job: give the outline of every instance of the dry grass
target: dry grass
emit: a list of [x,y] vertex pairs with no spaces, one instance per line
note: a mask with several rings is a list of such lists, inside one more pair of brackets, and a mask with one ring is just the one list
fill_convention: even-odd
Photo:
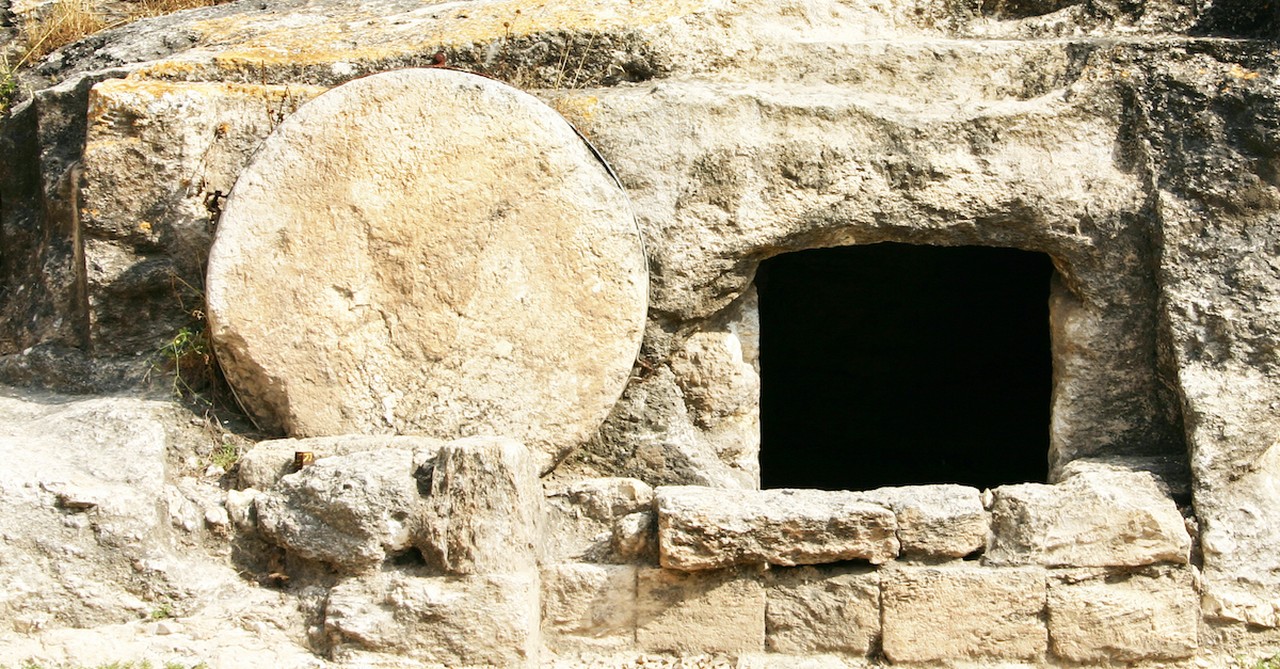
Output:
[[88,0],[61,0],[52,6],[47,16],[32,27],[28,21],[28,29],[25,34],[25,53],[19,61],[17,67],[33,63],[54,50],[105,28],[109,25],[105,18],[91,7]]
[[139,19],[167,14],[186,9],[215,5],[227,0],[134,0],[128,3],[126,18],[112,22],[88,0],[60,0],[54,4],[45,18],[37,22],[29,22],[24,32],[25,51],[17,66],[32,64],[44,56],[61,47],[79,40],[95,32]]
[[139,0],[134,2],[130,15],[131,20],[168,14],[183,10],[220,4],[228,0]]
[[106,16],[91,0],[57,0],[40,20],[25,20],[19,36],[20,50],[16,62],[10,60],[8,54],[0,54],[0,116],[4,116],[13,102],[20,97],[18,72],[25,67],[29,67],[51,52],[101,30],[118,26],[134,20],[167,14],[186,9],[215,5],[229,0],[129,0],[123,18]]

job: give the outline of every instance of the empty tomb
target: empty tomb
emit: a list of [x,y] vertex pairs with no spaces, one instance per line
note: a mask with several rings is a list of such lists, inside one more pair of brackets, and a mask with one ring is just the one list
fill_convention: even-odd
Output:
[[1052,375],[1049,323],[1049,286],[1054,267],[1046,254],[999,248],[926,246],[890,243],[808,250],[778,256],[762,262],[755,279],[760,305],[761,429],[761,483],[764,488],[796,487],[859,490],[891,485],[955,483],[985,488],[1007,483],[1046,481]]

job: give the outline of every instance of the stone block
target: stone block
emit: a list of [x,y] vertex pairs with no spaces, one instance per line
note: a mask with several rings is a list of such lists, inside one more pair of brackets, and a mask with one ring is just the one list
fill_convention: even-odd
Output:
[[754,417],[758,412],[760,385],[759,375],[751,360],[745,359],[741,339],[734,331],[721,332],[697,332],[690,336],[681,349],[674,352],[671,362],[671,368],[687,402],[695,411],[700,427],[711,428],[738,417]]
[[553,564],[564,562],[630,562],[647,551],[650,543],[653,489],[640,480],[627,478],[591,478],[552,488],[546,493],[547,513],[547,527],[542,544],[544,562]]
[[657,525],[654,512],[646,511],[629,514],[615,521],[613,528],[612,545],[613,555],[625,562],[657,563],[658,559]]
[[1046,597],[1045,570],[1037,567],[987,568],[966,564],[946,567],[905,567],[882,570],[883,644],[885,655],[894,662],[931,662],[947,660],[990,659],[1036,659],[1047,649],[1047,632],[1043,619]]
[[883,506],[862,501],[860,493],[814,490],[733,490],[691,486],[658,487],[656,496],[659,528],[660,560],[664,567],[686,570],[715,569],[733,565],[766,563],[784,566],[825,563],[864,558],[875,565],[895,558],[899,550],[894,513]]
[[690,573],[672,570],[640,568],[637,579],[637,616],[636,645],[643,651],[697,653],[720,652],[760,652],[764,650],[765,630],[765,593],[758,574],[754,571],[736,570]]
[[993,542],[985,557],[987,563],[997,565],[1040,564],[1046,566],[1084,567],[1141,566],[1159,563],[1185,564],[1189,559],[1190,541],[1182,516],[1164,488],[1147,472],[1099,470],[1081,472],[1056,485],[1022,484],[998,487],[993,491],[992,516]]
[[451,666],[536,667],[540,642],[539,625],[539,581],[537,571],[519,573],[462,577],[427,577],[399,572],[382,572],[346,579],[330,590],[324,610],[324,630],[333,649],[334,659],[341,661],[346,654],[367,651],[392,654],[420,662]]
[[424,485],[428,487],[420,529],[415,542],[429,564],[454,574],[503,573],[535,568],[543,510],[543,492],[533,458],[523,445],[510,439],[497,437],[473,437],[450,442],[441,448],[433,462],[419,469]]
[[649,485],[637,479],[616,477],[605,477],[581,480],[568,485],[563,492],[572,504],[581,509],[587,516],[600,521],[610,521],[628,514],[650,509],[653,501],[654,491]]
[[542,570],[542,631],[545,644],[557,652],[577,650],[595,650],[631,647],[635,640],[637,567],[630,565],[602,565],[582,563],[553,565]]
[[919,485],[876,489],[865,494],[868,501],[889,507],[895,513],[902,556],[909,558],[960,558],[974,553],[985,547],[990,531],[988,516],[982,504],[980,492],[975,488],[958,485]]
[[1080,458],[1064,464],[1060,473],[1056,480],[1063,481],[1080,474],[1104,472],[1145,472],[1151,475],[1160,486],[1168,491],[1175,500],[1189,499],[1192,493],[1191,484],[1191,474],[1185,457],[1168,455],[1161,456],[1115,456]]
[[837,653],[855,655],[866,655],[871,652],[881,630],[879,572],[870,568],[836,567],[832,568],[799,567],[773,570],[766,584],[766,639],[769,651],[790,654]]
[[1048,592],[1048,626],[1052,650],[1058,656],[1069,661],[1087,664],[1174,660],[1186,659],[1197,651],[1200,616],[1199,597],[1193,587],[1191,575],[1186,569],[1166,569],[1146,573],[1112,576],[1094,571],[1074,570],[1050,580]]
[[260,530],[271,541],[304,558],[325,562],[343,571],[356,571],[377,566],[390,554],[410,548],[421,500],[414,474],[413,453],[401,450],[378,450],[325,458],[281,479],[271,490],[257,496],[254,503]]
[[260,442],[241,457],[238,464],[238,478],[239,488],[255,488],[267,491],[283,477],[296,471],[295,454],[299,452],[311,452],[316,460],[359,452],[392,449],[415,452],[415,461],[431,458],[444,442],[440,440],[421,436],[375,435],[341,435],[343,436],[269,440]]

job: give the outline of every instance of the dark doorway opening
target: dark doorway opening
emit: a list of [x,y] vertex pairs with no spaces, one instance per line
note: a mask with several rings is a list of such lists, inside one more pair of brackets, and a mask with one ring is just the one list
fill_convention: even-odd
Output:
[[1052,263],[1046,254],[987,247],[941,247],[885,243],[788,253],[762,262],[757,274],[761,323],[761,475],[764,488],[872,489],[883,486],[956,482],[981,488],[1046,479],[1052,377],[1048,307]]

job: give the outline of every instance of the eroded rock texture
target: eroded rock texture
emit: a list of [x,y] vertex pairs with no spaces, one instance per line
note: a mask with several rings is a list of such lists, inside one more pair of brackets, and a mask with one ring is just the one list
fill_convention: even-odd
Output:
[[1130,567],[1162,563],[1185,564],[1189,559],[1190,541],[1183,519],[1172,501],[1144,471],[1099,474],[1080,474],[1056,485],[1024,484],[995,488],[992,509],[993,542],[985,558],[995,564],[1040,564],[1053,567],[1071,566]]
[[657,488],[655,499],[662,566],[687,571],[723,568],[743,564],[770,564],[786,566],[827,563],[860,559],[879,564],[897,557],[900,545],[896,533],[897,525],[894,513],[885,507],[863,501],[858,493],[809,490],[742,491],[687,486]]
[[[88,390],[129,386],[147,373],[150,355],[183,328],[200,329],[205,256],[241,174],[272,131],[299,132],[305,101],[366,74],[443,62],[530,90],[571,120],[612,167],[630,201],[644,246],[648,304],[639,359],[614,355],[607,363],[621,399],[530,381],[475,382],[481,405],[422,404],[411,417],[376,363],[338,374],[335,358],[363,359],[397,322],[362,310],[364,267],[306,275],[339,310],[303,327],[272,334],[273,282],[243,327],[265,326],[263,347],[307,351],[289,372],[333,379],[365,394],[351,406],[299,392],[314,414],[350,417],[315,432],[425,432],[441,438],[492,431],[531,441],[536,465],[506,451],[436,459],[441,447],[378,446],[406,465],[385,496],[435,514],[406,544],[373,531],[328,560],[341,575],[281,565],[316,628],[306,642],[335,658],[377,663],[369,654],[400,653],[428,663],[528,663],[541,642],[553,648],[743,653],[826,650],[911,662],[988,661],[1115,663],[1180,660],[1280,627],[1280,448],[1276,447],[1280,202],[1276,166],[1280,87],[1274,0],[975,0],[858,2],[481,0],[469,3],[289,2],[234,3],[136,23],[65,48],[24,75],[34,94],[13,108],[0,133],[0,379]],[[881,242],[1009,247],[1049,255],[1055,272],[1048,290],[1053,372],[1049,443],[1028,446],[1046,454],[1049,479],[998,488],[978,510],[973,486],[833,495],[866,512],[879,537],[873,551],[843,552],[821,526],[839,514],[756,502],[782,494],[759,490],[759,390],[768,380],[754,279],[760,261],[789,251]],[[315,474],[285,472],[289,445],[245,464],[252,488],[227,494],[223,514],[140,484],[142,501],[173,507],[172,528],[210,524],[300,556],[303,542],[272,531],[255,510]],[[618,315],[639,336],[640,315],[607,304],[551,341],[550,369],[591,348],[593,327]],[[482,334],[461,343],[468,375],[523,347]],[[736,565],[854,558],[886,565],[823,567],[773,579]],[[520,200],[503,169],[484,182],[433,172],[414,192],[428,200],[441,179]],[[394,258],[378,289],[461,285],[428,280],[410,258]],[[327,220],[368,194],[394,216],[412,209],[377,187],[302,213]],[[413,334],[428,343],[390,353],[423,362],[447,328],[428,314]],[[536,436],[584,397],[594,407],[555,440]],[[546,474],[551,537],[536,535],[538,496],[531,470]],[[387,240],[371,225],[335,241],[344,250]],[[465,237],[442,257],[461,263],[491,248]],[[511,398],[522,412],[506,423],[479,414]],[[317,456],[341,462],[366,448],[315,446]],[[410,129],[386,126],[376,139],[403,150]],[[469,623],[501,644],[462,648]],[[379,187],[409,178],[412,161],[388,166]],[[255,274],[275,255],[252,251],[237,271]],[[501,289],[519,268],[496,262],[485,266]],[[13,497],[46,513],[57,491]],[[343,132],[322,132],[315,146],[346,147]],[[349,335],[324,352],[306,348],[340,330]],[[100,498],[63,490],[71,510]],[[665,492],[699,485],[683,506]],[[396,248],[422,230],[408,224],[392,240]],[[837,606],[826,595],[844,592],[859,605]],[[276,415],[293,416],[294,402],[274,402]],[[435,134],[472,132],[467,125],[432,128]],[[425,126],[452,107],[413,117]],[[429,627],[414,611],[448,618]]]

